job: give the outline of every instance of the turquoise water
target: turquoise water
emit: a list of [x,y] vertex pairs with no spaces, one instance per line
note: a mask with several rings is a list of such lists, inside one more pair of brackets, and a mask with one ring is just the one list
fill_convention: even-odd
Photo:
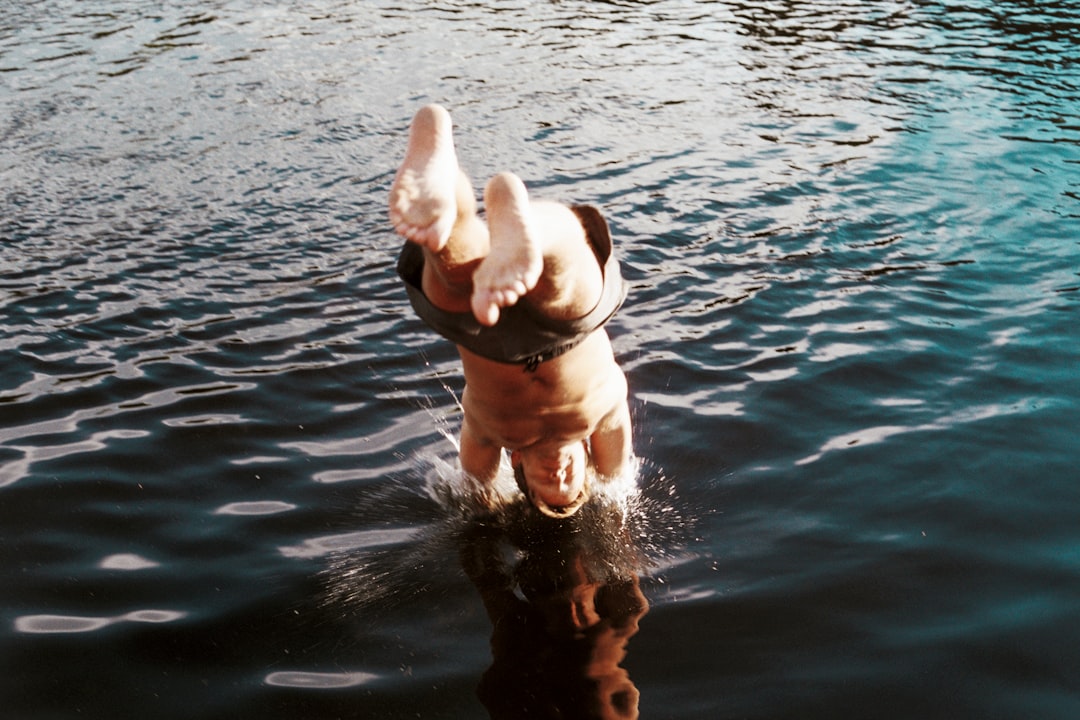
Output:
[[[586,715],[591,682],[580,653],[607,648],[606,682],[639,705],[641,718],[1075,718],[1080,712],[1080,442],[1075,438],[1080,410],[1080,2],[1048,2],[493,2],[119,3],[52,0],[7,6],[0,21],[0,564],[0,697],[6,718],[451,718]],[[605,630],[560,644],[538,629],[557,612],[565,566],[548,554],[593,557],[612,543],[530,527],[510,540],[527,547],[516,602],[496,592],[501,576],[484,574],[507,541],[468,531],[427,489],[452,456],[461,382],[453,351],[415,320],[392,273],[397,244],[385,221],[385,198],[411,113],[432,100],[452,109],[462,163],[476,180],[512,169],[539,195],[601,206],[613,226],[631,296],[610,330],[630,382],[645,499],[633,527],[653,566],[602,587]],[[537,601],[500,616],[496,604]]]

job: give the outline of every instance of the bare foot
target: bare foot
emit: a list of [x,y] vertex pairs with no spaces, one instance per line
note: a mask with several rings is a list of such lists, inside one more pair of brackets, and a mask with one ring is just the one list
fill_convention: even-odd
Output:
[[502,308],[511,306],[536,287],[543,268],[542,248],[530,225],[530,203],[526,188],[519,178],[509,173],[503,173],[491,178],[485,189],[485,206],[490,234],[490,251],[473,274],[472,311],[481,324],[491,326],[497,322]]
[[448,111],[437,105],[429,105],[420,109],[413,118],[405,157],[395,177],[389,198],[390,219],[396,231],[405,238],[437,252],[445,248],[457,215],[455,191],[460,171],[452,139],[452,124]]

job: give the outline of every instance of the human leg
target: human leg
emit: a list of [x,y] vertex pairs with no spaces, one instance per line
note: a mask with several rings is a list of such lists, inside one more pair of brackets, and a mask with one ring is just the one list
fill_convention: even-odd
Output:
[[389,198],[389,214],[395,230],[407,240],[423,247],[425,257],[423,288],[430,301],[438,307],[453,312],[468,311],[472,285],[472,275],[480,261],[488,254],[489,242],[487,227],[477,216],[476,201],[471,184],[459,167],[452,136],[452,122],[446,110],[435,104],[420,109],[413,118],[406,153],[393,182]]
[[452,124],[449,114],[440,106],[430,105],[419,110],[412,120],[405,157],[397,172],[390,192],[389,211],[391,221],[397,232],[409,240],[419,244],[434,252],[441,251],[446,245],[457,216],[456,191],[459,169],[452,136]]
[[599,299],[603,288],[602,272],[578,218],[568,207],[556,203],[531,200],[522,181],[512,173],[501,173],[490,180],[485,189],[485,205],[490,235],[490,249],[473,274],[472,309],[480,323],[493,326],[498,320],[500,308],[512,306],[523,299],[554,319],[573,319],[589,312]]
[[488,226],[476,216],[476,202],[471,185],[459,167],[452,136],[452,122],[446,109],[433,104],[420,109],[412,119],[406,155],[394,179],[389,198],[389,215],[397,233],[425,249],[423,288],[431,302],[446,311],[461,312],[471,308],[478,321],[489,326],[497,322],[500,308],[512,306],[523,299],[555,319],[572,319],[588,313],[599,299],[603,284],[602,273],[576,214],[561,204],[531,200],[520,178],[506,172],[491,179],[484,190]]

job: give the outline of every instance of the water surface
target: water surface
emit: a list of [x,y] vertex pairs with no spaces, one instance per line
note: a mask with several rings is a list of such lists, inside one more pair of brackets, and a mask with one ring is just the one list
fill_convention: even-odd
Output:
[[[452,109],[462,163],[478,183],[502,169],[518,172],[537,195],[601,206],[615,233],[631,298],[609,328],[631,389],[647,504],[636,528],[659,563],[627,582],[607,582],[610,633],[589,640],[618,659],[603,677],[637,693],[642,718],[925,717],[1075,718],[1080,709],[1080,531],[1076,522],[1080,267],[1080,4],[1074,1],[842,2],[334,2],[84,3],[50,0],[6,7],[0,29],[0,584],[0,698],[11,717],[486,718],[493,679],[528,672],[531,624],[492,636],[501,540],[476,539],[426,490],[452,457],[461,382],[453,351],[415,320],[392,273],[397,244],[385,221],[385,199],[411,114],[426,101]],[[534,550],[520,580],[538,597],[553,598],[573,568]],[[566,555],[599,562],[582,538]]]

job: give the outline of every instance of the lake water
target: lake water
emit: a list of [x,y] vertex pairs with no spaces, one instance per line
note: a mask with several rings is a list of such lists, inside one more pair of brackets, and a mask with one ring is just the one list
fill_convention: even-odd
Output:
[[[46,0],[5,4],[0,24],[0,701],[4,718],[357,718],[620,717],[669,718],[1078,718],[1080,702],[1080,1],[985,0],[698,2],[679,0],[439,2]],[[642,496],[623,535],[610,534],[596,511],[569,532],[512,518],[476,528],[436,491],[450,475],[461,382],[454,351],[414,318],[393,271],[398,242],[385,222],[385,199],[413,111],[431,101],[453,111],[461,160],[478,184],[502,169],[518,172],[536,195],[599,205],[610,219],[631,295],[609,330],[631,387]],[[630,544],[651,562],[639,565],[616,556]],[[574,568],[618,570],[582,583]]]

